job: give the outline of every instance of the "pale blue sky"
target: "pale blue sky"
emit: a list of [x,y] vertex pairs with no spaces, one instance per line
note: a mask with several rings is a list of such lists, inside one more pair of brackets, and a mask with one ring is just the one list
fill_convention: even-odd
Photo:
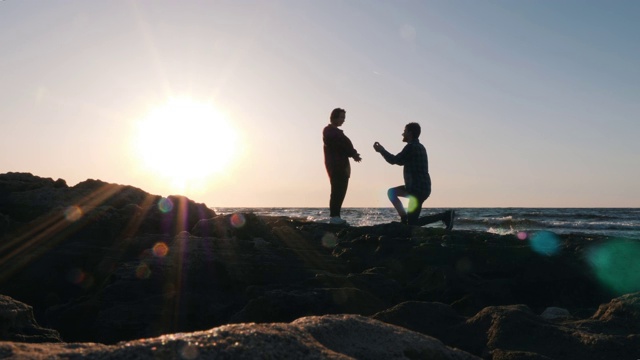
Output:
[[[425,207],[531,206],[536,207],[640,207],[640,68],[640,1],[254,1],[100,1],[8,0],[0,2],[0,133],[0,172],[19,171],[66,180],[71,185],[89,178],[136,186],[157,195],[182,194],[211,206],[328,206],[329,184],[323,165],[321,132],[333,107],[346,108],[348,117],[343,128],[363,157],[362,163],[352,165],[352,177],[344,207],[389,206],[385,189],[402,184],[402,168],[387,164],[371,147],[378,140],[392,153],[402,150],[401,134],[405,123],[416,121],[423,125],[422,141],[429,153],[433,192]],[[213,104],[239,133],[234,149],[201,148],[202,141],[180,142],[178,128],[189,123],[177,118],[174,134],[157,135],[159,147],[173,149],[190,167],[208,167],[218,158],[235,154],[231,165],[224,172],[177,186],[166,176],[147,168],[134,149],[136,123],[174,97]],[[190,125],[194,140],[205,129]],[[166,161],[169,171],[181,167]]]

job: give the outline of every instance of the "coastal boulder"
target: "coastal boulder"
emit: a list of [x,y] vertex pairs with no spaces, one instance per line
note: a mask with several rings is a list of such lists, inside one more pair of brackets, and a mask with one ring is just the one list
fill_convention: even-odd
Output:
[[472,360],[481,359],[461,350],[448,347],[436,339],[395,326],[363,317],[351,315],[329,315],[320,317],[305,317],[290,323],[257,324],[253,323],[227,325],[204,331],[189,333],[166,334],[159,337],[123,342],[113,345],[106,345],[91,343],[53,344],[22,344],[11,342],[0,343],[0,352],[4,358],[39,358],[136,359],[269,359],[370,359],[374,360],[401,359]]
[[[76,223],[91,227],[97,222],[108,222],[117,229],[129,231],[128,235],[139,233],[169,233],[175,235],[181,231],[188,230],[200,220],[215,217],[215,212],[203,204],[196,203],[183,196],[170,196],[166,198],[149,194],[135,187],[109,183],[98,180],[89,179],[69,188],[63,179],[42,178],[28,173],[0,173],[0,212],[18,224],[26,224],[37,219],[40,223],[47,222],[60,227],[66,222],[64,229],[71,227],[77,228],[81,226],[70,226]],[[109,216],[109,212],[123,215],[118,217]],[[132,211],[135,207],[138,211]]]
[[58,342],[62,342],[60,335],[57,331],[41,327],[36,321],[33,314],[32,307],[9,297],[4,295],[0,295],[0,340],[5,341],[11,341],[29,343]]
[[0,258],[0,292],[26,302],[33,306],[36,317],[43,318],[47,309],[76,299],[95,294],[120,265],[139,258],[140,254],[149,247],[145,234],[172,236],[192,227],[201,219],[215,217],[215,212],[203,204],[199,204],[180,196],[163,197],[152,195],[134,187],[108,183],[90,179],[71,187],[67,186],[65,181],[39,177],[26,173],[0,174]]
[[638,320],[637,306],[640,294],[630,294],[612,300],[610,303],[602,305],[595,315],[587,319],[578,320],[565,316],[548,319],[535,314],[530,308],[524,305],[493,306],[485,308],[472,317],[463,317],[458,314],[448,305],[436,303],[406,302],[374,315],[373,318],[437,338],[448,346],[461,349],[475,355],[496,360],[557,359],[617,359],[634,358],[640,348],[640,333],[637,328]]
[[404,302],[373,315],[372,318],[402,327],[414,331],[437,338],[447,344],[457,347],[466,345],[463,339],[468,336],[464,325],[467,319],[460,315],[447,304],[428,302],[408,301],[410,302]]
[[479,339],[486,338],[486,345],[481,353],[484,358],[489,356],[494,360],[521,359],[529,359],[534,354],[533,358],[568,359],[624,359],[637,357],[640,346],[640,334],[633,332],[622,333],[600,326],[605,324],[600,323],[587,326],[584,321],[566,320],[559,319],[550,321],[534,314],[528,307],[520,305],[511,306],[489,307],[483,310],[473,317],[467,320],[470,338],[476,340],[475,344],[462,346],[465,350],[478,354]]
[[[490,359],[601,358],[636,358],[640,320],[637,293],[617,297],[594,273],[589,257],[592,247],[610,240],[602,236],[558,235],[553,253],[534,251],[530,243],[511,235],[410,226],[394,223],[363,227],[346,227],[286,217],[261,216],[251,213],[218,215],[207,207],[180,196],[159,197],[135,188],[91,179],[70,187],[63,181],[12,173],[0,176],[0,292],[29,304],[40,324],[60,332],[67,341],[100,342],[113,345],[56,345],[66,356],[125,357],[181,357],[186,359],[209,354],[255,355],[276,340],[275,358],[283,351],[319,357],[377,357],[366,348],[375,348],[388,358],[425,358],[441,356],[410,344],[423,342],[423,336],[439,338],[445,345]],[[15,320],[9,312],[7,333],[33,334]],[[0,343],[0,354],[18,356],[26,347]],[[387,338],[401,344],[402,355],[385,340],[389,331],[403,336]],[[207,343],[206,337],[226,341],[234,343]],[[365,334],[379,334],[379,344]],[[215,328],[216,332],[185,333]],[[564,308],[550,315],[549,308]]]

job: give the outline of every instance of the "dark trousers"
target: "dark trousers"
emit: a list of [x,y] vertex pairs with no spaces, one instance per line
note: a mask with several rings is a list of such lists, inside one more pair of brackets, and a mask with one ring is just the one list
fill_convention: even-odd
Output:
[[408,225],[418,225],[419,219],[420,214],[422,209],[422,206],[426,198],[411,197],[409,203],[407,214]]
[[[415,198],[410,200],[409,204],[408,219],[408,224],[410,225],[423,226],[437,222],[445,220],[449,216],[449,211],[444,212],[436,214],[419,217],[422,207],[422,205],[426,198]],[[414,205],[412,207],[412,200],[414,201]]]
[[[429,188],[425,194],[416,195],[408,192],[404,185],[388,189],[388,197],[401,217],[401,221],[402,221],[410,225],[417,225],[422,226],[436,221],[442,218],[441,214],[433,216],[420,217],[420,213],[424,202],[429,196],[431,192]],[[409,198],[408,210],[405,212],[403,205],[399,198],[400,197],[405,197]]]
[[335,175],[330,178],[331,187],[330,204],[330,217],[340,216],[341,209],[348,187],[349,177],[343,176],[339,176]]

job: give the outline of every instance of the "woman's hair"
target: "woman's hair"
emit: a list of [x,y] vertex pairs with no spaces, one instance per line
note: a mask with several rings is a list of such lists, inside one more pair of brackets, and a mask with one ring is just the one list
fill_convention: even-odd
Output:
[[330,121],[333,122],[336,118],[337,120],[338,116],[346,112],[344,109],[340,108],[336,108],[332,110],[330,117]]

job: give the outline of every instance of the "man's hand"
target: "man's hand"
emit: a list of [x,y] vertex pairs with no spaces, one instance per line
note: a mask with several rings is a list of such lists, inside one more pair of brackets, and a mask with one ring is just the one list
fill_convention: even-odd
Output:
[[353,159],[357,162],[361,162],[362,158],[361,160],[360,154],[355,154],[357,155],[353,156]]
[[385,150],[383,146],[378,142],[375,142],[373,145],[374,149],[376,152],[380,152],[384,150]]

